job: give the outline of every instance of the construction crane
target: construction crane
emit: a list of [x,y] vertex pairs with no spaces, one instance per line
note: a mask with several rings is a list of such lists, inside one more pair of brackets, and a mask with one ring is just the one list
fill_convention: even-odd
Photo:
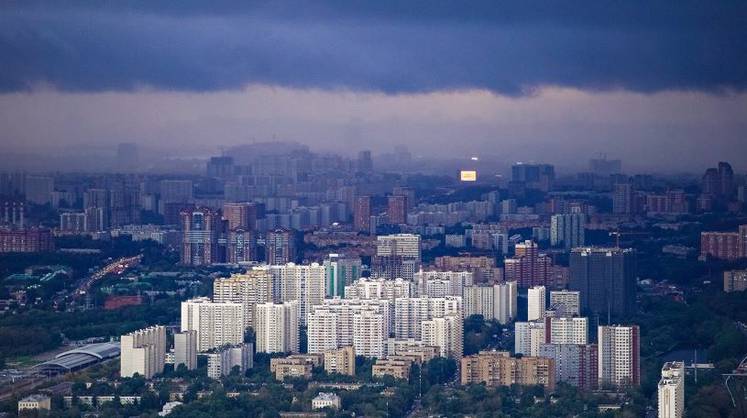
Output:
[[615,236],[616,248],[620,248],[620,238],[621,236],[642,235],[649,235],[649,233],[643,232],[621,232],[618,230],[609,233],[609,237]]

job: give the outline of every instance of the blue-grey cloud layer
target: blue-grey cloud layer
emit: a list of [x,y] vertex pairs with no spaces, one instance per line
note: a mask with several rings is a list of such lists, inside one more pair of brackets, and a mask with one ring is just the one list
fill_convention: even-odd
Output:
[[175,2],[16,2],[0,4],[0,92],[24,91],[42,82],[66,91],[130,90],[145,87],[168,90],[205,91],[234,89],[253,83],[303,88],[344,89],[401,93],[477,88],[515,96],[549,84],[591,90],[621,89],[644,92],[667,90],[742,91],[747,87],[747,1],[539,1],[525,0],[512,2],[493,1],[327,2]]

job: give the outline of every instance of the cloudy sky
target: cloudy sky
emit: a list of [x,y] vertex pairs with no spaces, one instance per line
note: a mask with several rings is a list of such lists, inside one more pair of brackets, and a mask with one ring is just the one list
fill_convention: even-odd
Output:
[[357,1],[295,2],[198,1],[36,2],[0,2],[0,143],[5,154],[53,154],[112,149],[117,142],[136,141],[149,150],[185,156],[207,156],[223,146],[276,139],[303,142],[315,149],[353,153],[366,147],[383,153],[405,143],[414,154],[433,158],[487,153],[504,159],[545,161],[568,167],[581,167],[589,157],[602,153],[623,159],[626,167],[644,170],[699,170],[726,158],[740,171],[747,168],[747,1],[474,1]]

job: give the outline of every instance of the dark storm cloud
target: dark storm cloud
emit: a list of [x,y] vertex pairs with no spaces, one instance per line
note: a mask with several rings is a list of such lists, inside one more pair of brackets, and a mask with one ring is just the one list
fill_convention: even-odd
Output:
[[253,83],[303,88],[344,89],[401,93],[478,88],[515,96],[549,85],[595,90],[622,89],[643,92],[667,90],[744,91],[747,83],[747,2],[709,1],[570,1],[462,2],[422,1],[400,2],[237,2],[220,0],[215,2],[190,1],[168,2],[16,2],[0,5],[0,91],[22,91],[44,83],[65,91],[131,90],[144,87],[169,90],[202,91],[234,89]]

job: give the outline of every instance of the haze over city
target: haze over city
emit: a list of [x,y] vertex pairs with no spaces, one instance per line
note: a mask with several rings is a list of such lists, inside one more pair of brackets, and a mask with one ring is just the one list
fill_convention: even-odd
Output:
[[32,168],[42,159],[54,169],[79,168],[80,155],[112,154],[117,142],[136,142],[150,154],[205,158],[231,145],[278,140],[300,142],[316,150],[352,155],[365,148],[384,154],[403,144],[416,156],[440,159],[485,154],[506,166],[515,161],[546,160],[571,171],[585,166],[587,159],[600,153],[625,160],[627,168],[653,172],[699,172],[714,160],[729,158],[736,169],[746,167],[747,55],[744,3],[681,1],[676,8],[639,2],[612,3],[476,2],[467,7],[451,2],[364,2],[284,3],[222,1],[210,7],[199,2],[169,2],[154,4],[138,1],[97,5],[84,2],[8,2],[0,6],[0,53],[4,63],[0,78],[0,137],[5,165]]

